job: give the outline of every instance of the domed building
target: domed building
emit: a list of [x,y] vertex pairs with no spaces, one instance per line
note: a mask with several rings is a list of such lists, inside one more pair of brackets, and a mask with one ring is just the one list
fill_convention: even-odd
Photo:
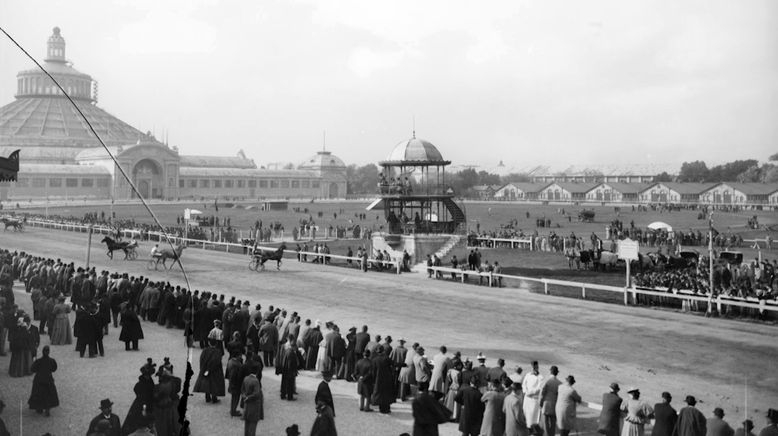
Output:
[[[17,90],[14,101],[0,108],[0,156],[7,156],[20,149],[18,181],[0,183],[0,200],[21,200],[47,198],[93,198],[132,199],[135,195],[119,170],[120,166],[145,198],[168,199],[190,199],[222,198],[229,199],[278,198],[331,198],[344,196],[346,192],[346,167],[343,161],[327,151],[320,152],[294,169],[274,170],[260,168],[241,151],[235,156],[189,156],[179,154],[178,149],[158,140],[149,132],[144,133],[97,106],[98,87],[96,81],[89,75],[76,70],[66,57],[66,44],[59,28],[55,27],[48,41],[47,54],[43,65],[69,95],[79,110],[68,100],[59,87],[40,69],[30,69],[17,73]],[[80,110],[118,161],[118,165],[112,160],[81,116]]]

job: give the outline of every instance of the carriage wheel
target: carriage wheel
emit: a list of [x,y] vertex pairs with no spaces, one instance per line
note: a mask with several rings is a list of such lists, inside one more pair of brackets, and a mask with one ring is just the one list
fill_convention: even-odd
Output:
[[252,271],[256,271],[258,266],[258,263],[256,258],[252,258],[249,263],[248,268]]

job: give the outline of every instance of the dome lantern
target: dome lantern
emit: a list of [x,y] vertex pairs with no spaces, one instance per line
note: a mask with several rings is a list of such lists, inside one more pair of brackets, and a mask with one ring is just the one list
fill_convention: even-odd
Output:
[[53,34],[49,37],[48,42],[47,59],[46,57],[45,61],[50,62],[59,62],[64,63],[66,62],[65,53],[65,39],[61,36],[59,27],[53,27]]

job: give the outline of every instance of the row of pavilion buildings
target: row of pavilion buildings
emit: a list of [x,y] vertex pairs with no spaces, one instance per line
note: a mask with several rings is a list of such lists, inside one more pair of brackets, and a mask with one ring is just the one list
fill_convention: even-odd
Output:
[[738,183],[732,182],[710,183],[688,183],[666,182],[640,183],[618,183],[612,182],[590,183],[552,182],[548,183],[509,183],[502,186],[479,185],[473,188],[473,197],[483,200],[573,202],[588,202],[642,204],[690,204],[713,205],[765,205],[778,206],[778,183]]

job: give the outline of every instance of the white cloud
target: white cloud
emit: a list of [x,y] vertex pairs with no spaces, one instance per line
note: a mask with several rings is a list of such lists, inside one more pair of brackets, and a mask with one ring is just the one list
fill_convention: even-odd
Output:
[[350,56],[348,62],[349,67],[358,77],[365,78],[371,75],[374,71],[378,70],[396,67],[407,56],[403,51],[385,52],[378,52],[366,47],[362,46],[354,50]]

